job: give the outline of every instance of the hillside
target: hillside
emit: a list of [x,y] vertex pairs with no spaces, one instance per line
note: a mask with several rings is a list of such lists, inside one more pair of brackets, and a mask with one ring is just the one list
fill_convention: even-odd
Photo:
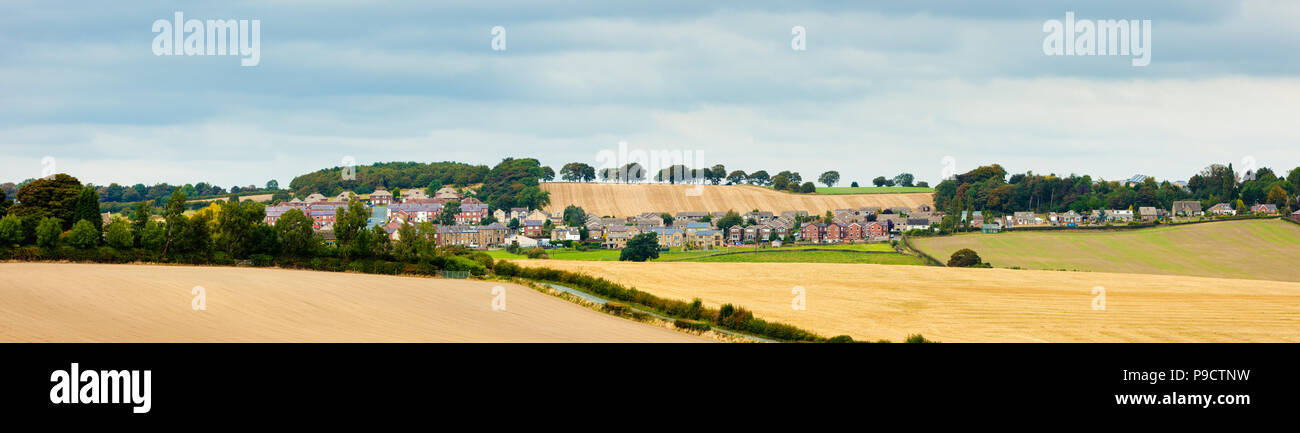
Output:
[[[1300,283],[1278,282],[1259,284],[1253,281],[1153,275],[847,264],[606,262],[543,260],[517,260],[515,264],[583,272],[631,286],[656,295],[685,300],[699,297],[711,308],[729,302],[751,310],[756,317],[787,323],[827,335],[849,334],[856,339],[900,341],[914,332],[942,342],[1300,342],[1300,322],[1295,306],[1300,304]],[[1098,286],[1106,288],[1106,310],[1094,310],[1092,289]],[[806,310],[792,309],[795,287],[804,288]]]
[[945,259],[958,249],[970,248],[996,267],[1018,267],[1027,269],[1072,270],[1295,281],[1300,279],[1300,226],[1279,220],[1247,220],[1160,227],[1150,229],[1095,232],[1091,231],[1010,232],[994,235],[976,234],[914,239],[912,244],[936,258]]
[[[2,263],[0,270],[6,277],[0,280],[0,341],[7,342],[673,342],[710,341],[695,336],[607,315],[526,287],[506,284],[506,311],[491,310],[493,282],[252,268],[34,263]],[[192,287],[206,288],[206,310],[192,310]]]
[[[604,216],[631,216],[646,212],[717,211],[733,210],[744,212],[756,209],[767,211],[806,210],[813,214],[821,214],[827,210],[873,206],[883,207],[902,206],[913,207],[923,204],[932,204],[931,193],[837,195],[791,194],[760,187],[744,185],[710,185],[706,186],[651,184],[614,184],[550,182],[542,184],[542,189],[550,193],[550,204],[546,211],[561,210],[570,204],[580,206],[589,214]],[[687,195],[699,187],[699,196]]]

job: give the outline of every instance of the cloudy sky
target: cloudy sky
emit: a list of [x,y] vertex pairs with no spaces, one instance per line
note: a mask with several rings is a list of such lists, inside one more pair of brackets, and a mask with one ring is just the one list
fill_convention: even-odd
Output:
[[[40,176],[43,157],[53,157],[56,168],[89,182],[259,184],[338,164],[347,155],[364,164],[380,161],[459,161],[490,165],[507,156],[533,156],[556,168],[572,160],[597,165],[597,154],[626,142],[633,149],[689,152],[732,169],[797,170],[808,179],[825,170],[839,170],[845,183],[906,171],[934,183],[949,156],[958,172],[997,161],[1013,172],[1076,173],[1115,179],[1142,172],[1163,179],[1184,179],[1212,162],[1288,169],[1300,165],[1300,30],[1300,1],[1262,1],[892,2],[869,4],[740,1],[550,2],[545,1],[387,2],[318,1],[132,2],[105,7],[55,0],[11,0],[0,7],[0,182]],[[245,68],[232,56],[154,56],[152,22],[171,18],[177,10],[188,19],[256,19],[261,21],[261,64]],[[1128,56],[1048,56],[1043,53],[1045,20],[1064,20],[1068,10],[1079,19],[1151,19],[1151,65],[1133,68]],[[806,28],[806,51],[791,49],[794,26]],[[493,26],[505,28],[505,51],[492,50]]]

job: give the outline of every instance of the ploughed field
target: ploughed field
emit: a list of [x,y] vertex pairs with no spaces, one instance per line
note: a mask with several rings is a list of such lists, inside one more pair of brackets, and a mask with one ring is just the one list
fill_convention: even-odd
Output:
[[[687,300],[698,298],[714,308],[726,302],[747,308],[760,318],[787,323],[828,336],[847,334],[857,339],[902,341],[909,334],[921,333],[928,339],[946,342],[1300,342],[1300,283],[1159,275],[855,264],[807,263],[759,263],[615,262],[542,260],[513,260],[521,266],[545,267],[581,272],[615,281],[659,296]],[[803,288],[805,310],[794,310],[795,288]],[[1098,302],[1100,292],[1105,294],[1104,305]]]
[[[522,286],[490,282],[256,268],[38,263],[0,263],[0,341],[7,342],[676,342],[709,341],[700,337],[612,316]],[[491,309],[496,285],[505,289],[505,311]],[[204,287],[206,310],[194,310],[195,286]]]
[[689,185],[584,183],[546,182],[540,187],[550,193],[550,204],[545,210],[550,212],[574,205],[582,207],[588,214],[619,217],[634,216],[646,212],[667,212],[673,214],[685,211],[721,211],[734,210],[741,214],[755,209],[777,213],[788,210],[804,210],[817,216],[828,210],[874,206],[884,208],[898,206],[913,208],[922,204],[932,205],[932,193],[840,194],[831,195],[786,193],[762,187],[746,185]]
[[997,267],[1017,267],[1027,269],[1068,270],[1175,275],[1287,281],[1300,281],[1300,225],[1275,219],[1227,221],[1133,230],[1098,231],[1013,231],[996,234],[975,233],[944,237],[913,238],[912,245],[941,261],[945,261],[957,250],[967,248],[974,250],[986,261]]

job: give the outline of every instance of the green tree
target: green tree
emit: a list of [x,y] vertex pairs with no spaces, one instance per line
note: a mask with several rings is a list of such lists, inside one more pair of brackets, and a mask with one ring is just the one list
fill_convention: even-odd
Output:
[[271,179],[266,183],[265,188],[265,189],[273,191],[278,190],[279,190],[279,185],[277,180],[273,179]]
[[152,207],[147,201],[141,201],[134,204],[132,214],[130,220],[133,235],[137,245],[140,245],[140,239],[144,232],[146,225],[150,220],[152,212]]
[[113,221],[107,226],[106,239],[108,245],[114,248],[124,250],[131,249],[134,244],[134,239],[127,222],[119,219]]
[[905,187],[912,187],[915,178],[912,174],[908,173],[901,173],[893,178],[893,182],[895,185]]
[[60,173],[51,177],[35,179],[19,188],[17,195],[18,204],[14,205],[8,212],[24,217],[32,217],[39,218],[52,217],[59,220],[63,230],[69,229],[76,220],[78,202],[82,192],[82,187],[80,181],[69,175]]
[[102,218],[100,212],[99,194],[94,187],[83,187],[77,200],[75,216],[78,221],[83,220],[90,222],[97,232],[102,232]]
[[799,193],[812,193],[816,191],[815,185],[811,182],[805,182],[800,186]]
[[181,251],[201,256],[208,256],[212,250],[213,241],[211,225],[213,220],[212,214],[206,211],[193,214],[190,218],[182,218],[177,222],[184,227],[184,232]]
[[765,170],[759,170],[749,174],[746,179],[752,184],[762,186],[768,185],[770,183],[771,177]]
[[456,225],[455,217],[460,213],[460,202],[453,201],[445,204],[439,216],[439,221],[441,225],[448,225],[446,226]]
[[25,238],[22,225],[22,219],[15,215],[7,215],[0,219],[0,245],[9,246],[17,246],[21,244]]
[[140,246],[148,251],[159,252],[165,243],[165,227],[163,223],[155,221],[149,221],[140,231],[138,236]]
[[745,172],[740,170],[736,170],[728,174],[726,179],[728,185],[735,185],[743,183],[746,180],[747,176]]
[[304,257],[315,251],[318,239],[313,232],[313,222],[300,209],[289,209],[282,214],[275,224],[275,230],[284,253],[291,256]]
[[172,192],[165,205],[164,210],[164,219],[166,223],[163,249],[162,254],[167,255],[174,252],[175,247],[181,240],[186,225],[184,220],[185,204],[187,197],[183,191],[177,189]]
[[1273,204],[1280,209],[1286,209],[1289,201],[1289,198],[1285,190],[1279,185],[1274,184],[1270,189],[1267,196],[1267,203]]
[[[254,241],[258,228],[265,216],[264,207],[260,204],[250,200],[244,201],[228,201],[221,204],[220,211],[217,216],[217,241],[221,249],[233,257],[242,259],[248,257],[253,251]],[[360,202],[354,198],[353,202]]]
[[789,189],[790,182],[787,176],[782,174],[778,174],[778,175],[772,178],[771,183],[772,188],[776,190],[785,190]]
[[879,176],[875,178],[874,177],[873,181],[873,185],[877,187],[881,187],[885,186],[888,181],[884,176]]
[[744,221],[742,217],[738,213],[733,210],[729,210],[725,215],[718,220],[715,226],[724,233],[732,226],[742,225]]
[[833,170],[822,173],[819,178],[819,182],[826,185],[828,187],[833,187],[840,179],[840,174],[836,171]]
[[635,235],[627,242],[627,246],[620,251],[620,261],[628,261],[643,262],[650,259],[654,259],[659,257],[659,247],[656,234],[652,232],[648,232]]
[[346,206],[338,208],[334,228],[335,234],[339,245],[345,247],[351,246],[352,242],[357,239],[361,232],[366,229],[369,217],[369,213],[366,207],[359,202],[356,198],[352,198]]
[[979,255],[974,251],[970,249],[962,249],[953,253],[948,261],[947,266],[952,267],[968,267],[977,266],[983,263],[983,262]]
[[51,248],[57,246],[62,232],[61,222],[58,218],[50,217],[43,217],[36,228],[36,237],[37,245],[44,247]]
[[586,213],[583,208],[573,205],[567,205],[563,212],[563,220],[566,225],[575,227],[577,226],[584,225],[586,220]]
[[72,229],[67,233],[65,241],[70,245],[82,249],[88,249],[98,246],[100,239],[100,232],[87,220],[79,220],[74,224]]
[[556,174],[552,168],[548,166],[545,166],[541,168],[542,173],[540,177],[545,181],[551,181],[555,178]]

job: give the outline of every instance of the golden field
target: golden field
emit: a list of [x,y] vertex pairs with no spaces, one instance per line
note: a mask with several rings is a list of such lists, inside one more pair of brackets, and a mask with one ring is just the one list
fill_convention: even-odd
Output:
[[[846,334],[858,339],[900,341],[914,332],[942,342],[1300,342],[1300,283],[1158,275],[852,264],[613,262],[540,260],[515,260],[521,266],[546,267],[581,272],[615,281],[664,297],[687,300],[698,297],[712,307],[728,302],[751,310],[759,318],[787,323],[828,336]],[[804,287],[807,310],[795,311],[792,307],[794,287]],[[1105,310],[1093,310],[1093,287],[1105,287]]]
[[[490,282],[254,268],[41,263],[0,263],[0,341],[7,342],[677,342],[710,341],[701,337],[611,316],[522,286]],[[492,311],[493,287],[500,285],[506,289],[506,311]],[[194,286],[206,288],[206,310],[193,310]]]
[[912,245],[940,260],[945,260],[959,249],[968,248],[977,252],[983,260],[997,267],[1018,267],[1026,269],[1094,271],[1290,281],[1300,281],[1300,236],[1300,225],[1275,219],[1228,221],[1158,227],[1134,230],[1088,231],[1014,231],[997,234],[976,233],[947,236],[913,238]]
[[[710,185],[620,184],[548,182],[541,185],[542,189],[550,193],[550,204],[545,210],[549,212],[563,209],[570,204],[582,207],[586,213],[601,216],[627,217],[647,212],[718,211],[734,210],[741,213],[756,209],[778,213],[788,210],[805,210],[812,214],[821,214],[828,210],[874,206],[880,207],[932,205],[932,193],[926,193],[826,195],[785,193],[766,188],[747,185]],[[687,195],[699,187],[700,195]]]

